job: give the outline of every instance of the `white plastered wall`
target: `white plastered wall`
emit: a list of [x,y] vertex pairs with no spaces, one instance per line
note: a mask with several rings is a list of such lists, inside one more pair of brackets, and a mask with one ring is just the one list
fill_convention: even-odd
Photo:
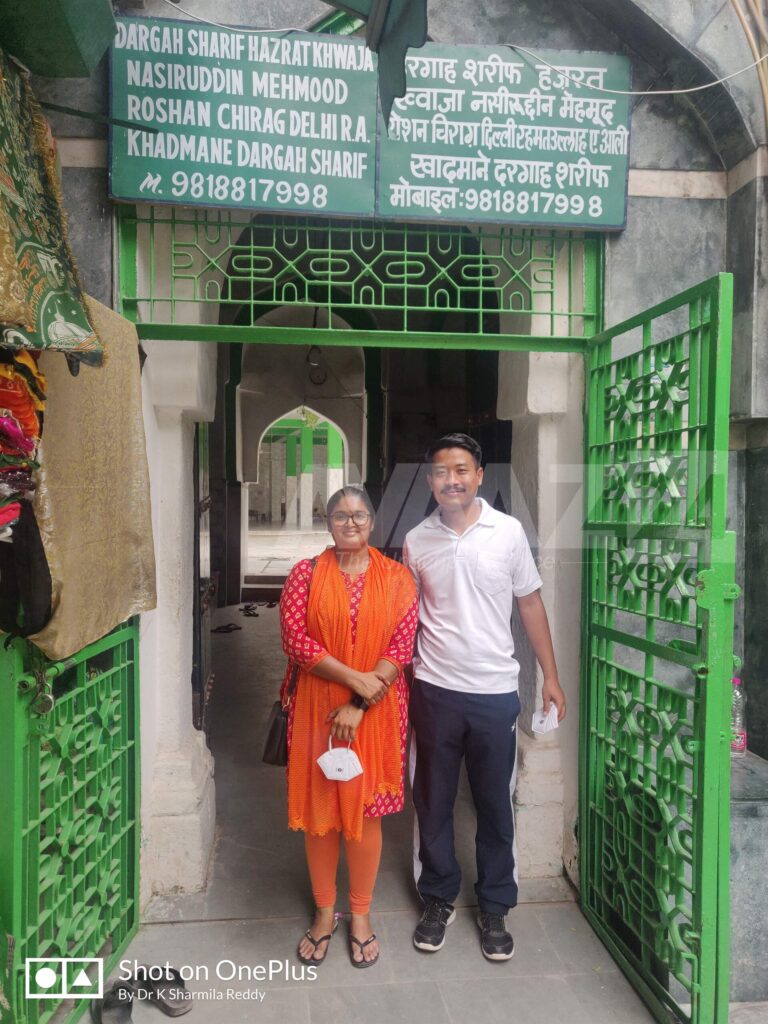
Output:
[[[583,448],[583,357],[567,353],[501,352],[499,359],[498,419],[512,420],[512,513],[527,527],[543,581],[542,596],[551,627],[560,681],[565,691],[568,711],[566,721],[548,737],[535,736],[530,729],[532,712],[541,706],[542,677],[525,642],[518,636],[521,670],[521,728],[518,732],[518,777],[516,793],[518,860],[521,877],[535,878],[560,876],[564,868],[575,881],[578,869],[575,830],[578,799],[578,719],[580,654],[582,478]],[[526,318],[518,314],[501,314],[501,328],[504,333],[544,334],[553,328],[568,334],[568,325],[534,313]],[[567,301],[567,263],[556,274],[555,309]]]
[[[214,419],[216,387],[216,344],[184,341],[143,341],[147,356],[142,375],[142,395],[150,481],[150,495],[156,552],[158,597],[156,609],[140,616],[141,857],[140,862],[140,904],[142,909],[152,896],[178,891],[196,891],[204,886],[213,843],[215,821],[214,764],[203,733],[194,728],[192,720],[193,572],[192,552],[196,528],[193,483],[194,437],[195,423]],[[149,232],[139,227],[137,251],[138,294],[149,294]],[[189,304],[184,313],[189,323],[215,322],[216,304]],[[169,267],[156,260],[154,295],[169,293]],[[152,317],[147,304],[141,304],[139,319]],[[168,319],[168,310],[154,309],[158,320]],[[165,227],[157,229],[156,241],[160,243]]]

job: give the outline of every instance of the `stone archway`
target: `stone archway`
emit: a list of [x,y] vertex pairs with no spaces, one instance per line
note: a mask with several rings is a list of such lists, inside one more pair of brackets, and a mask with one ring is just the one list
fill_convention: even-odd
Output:
[[283,526],[287,529],[311,530],[329,496],[348,481],[349,441],[339,426],[305,404],[286,411],[275,419],[263,430],[256,445],[256,480],[248,480],[250,518],[260,522],[268,522],[272,528]]
[[[309,407],[320,417],[333,423],[345,439],[345,479],[355,483],[365,478],[366,467],[365,446],[366,423],[365,396],[365,359],[360,347],[326,347],[295,345],[249,345],[243,349],[241,375],[236,395],[237,421],[237,466],[239,479],[244,482],[258,481],[258,443],[269,426],[287,411],[303,406]],[[282,307],[266,314],[258,321],[258,325],[302,328],[315,327],[343,330],[348,328],[346,321],[335,315],[329,319],[324,309]],[[316,367],[311,366],[310,359],[319,363]]]

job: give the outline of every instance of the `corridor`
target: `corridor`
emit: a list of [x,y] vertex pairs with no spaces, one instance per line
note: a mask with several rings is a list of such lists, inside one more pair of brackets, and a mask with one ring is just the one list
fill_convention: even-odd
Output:
[[[301,977],[294,950],[310,919],[311,897],[304,861],[302,836],[286,829],[283,770],[263,765],[260,759],[264,725],[284,668],[277,609],[258,608],[259,618],[246,618],[233,607],[217,610],[213,624],[235,620],[243,630],[213,637],[216,679],[210,711],[210,742],[216,760],[217,838],[206,891],[151,901],[139,933],[124,955],[132,961],[209,967],[209,979],[191,980],[186,988],[205,997],[194,1002],[191,1019],[213,1024],[242,1024],[252,1021],[292,1024],[363,1021],[367,1024],[426,1024],[475,1020],[547,1024],[567,1016],[570,1024],[646,1024],[653,1020],[578,911],[572,888],[563,880],[521,880],[521,903],[507,919],[516,940],[515,958],[506,963],[490,963],[481,956],[473,906],[473,822],[466,797],[456,811],[459,858],[467,869],[455,923],[449,929],[445,948],[437,954],[419,954],[410,940],[417,915],[411,871],[411,813],[385,818],[383,860],[374,902],[374,923],[382,945],[381,961],[371,970],[353,970],[348,961],[343,923],[315,980],[285,980],[286,958]],[[215,964],[223,959],[246,967],[282,960],[281,974],[270,982],[216,980]],[[158,1019],[155,1008],[138,1005],[132,1015],[138,1022]],[[264,995],[250,998],[226,998],[227,988]],[[346,910],[346,885],[341,881],[339,910]]]

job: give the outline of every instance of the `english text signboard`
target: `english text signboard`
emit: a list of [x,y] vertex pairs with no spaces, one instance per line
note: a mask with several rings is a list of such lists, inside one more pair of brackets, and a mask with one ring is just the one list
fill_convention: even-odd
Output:
[[277,36],[224,31],[165,19],[119,18],[111,65],[112,116],[157,128],[155,135],[132,128],[112,127],[110,171],[111,195],[120,198],[181,203],[185,205],[226,206],[371,216],[374,211],[376,141],[377,80],[372,57],[363,42],[302,33]]
[[427,45],[407,56],[408,93],[394,104],[388,132],[378,111],[376,59],[360,40],[294,32],[276,35],[221,29],[167,19],[119,18],[111,65],[111,114],[136,126],[111,128],[110,193],[115,199],[404,220],[542,224],[567,227],[620,228],[625,223],[629,108],[629,60],[618,55],[543,51],[532,57],[506,47]]

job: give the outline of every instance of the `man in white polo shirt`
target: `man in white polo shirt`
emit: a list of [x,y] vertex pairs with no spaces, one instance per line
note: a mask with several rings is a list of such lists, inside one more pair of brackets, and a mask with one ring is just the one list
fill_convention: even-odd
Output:
[[426,479],[439,508],[406,536],[404,559],[415,577],[420,592],[420,625],[414,662],[415,678],[410,705],[416,752],[413,792],[420,834],[418,892],[425,906],[413,938],[417,949],[436,952],[444,943],[446,926],[455,918],[453,903],[459,892],[461,875],[454,848],[453,819],[461,762],[464,757],[477,815],[476,845],[478,917],[483,955],[492,960],[508,960],[514,953],[514,942],[505,925],[505,915],[517,902],[512,794],[516,753],[516,721],[519,713],[518,672],[511,629],[513,599],[542,670],[544,712],[554,703],[561,721],[565,714],[565,698],[559,683],[548,622],[539,591],[541,581],[520,521],[495,510],[476,496],[483,477],[480,445],[465,434],[450,434],[433,443],[426,455],[431,467]]

